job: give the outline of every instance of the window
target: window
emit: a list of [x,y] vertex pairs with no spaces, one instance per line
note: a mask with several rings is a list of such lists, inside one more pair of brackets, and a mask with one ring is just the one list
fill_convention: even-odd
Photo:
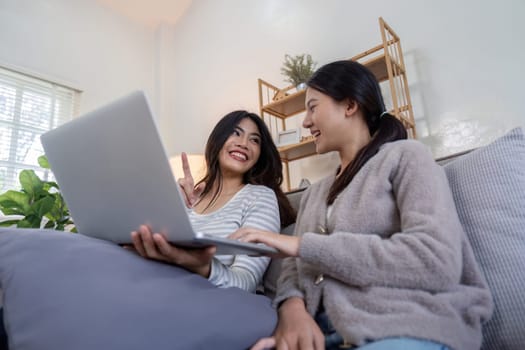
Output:
[[79,91],[56,83],[40,79],[5,68],[0,67],[0,194],[9,189],[19,189],[18,175],[23,169],[33,169],[43,179],[50,180],[50,174],[38,166],[37,158],[45,153],[39,140],[41,134],[69,120],[77,113],[79,96]]

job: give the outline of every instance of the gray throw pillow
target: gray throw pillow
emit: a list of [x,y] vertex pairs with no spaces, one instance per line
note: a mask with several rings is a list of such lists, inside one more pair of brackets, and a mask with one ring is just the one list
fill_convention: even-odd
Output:
[[523,349],[525,342],[525,250],[525,143],[523,131],[519,128],[511,131],[491,144],[476,150],[449,163],[444,166],[452,191],[460,219],[472,245],[476,257],[483,271],[494,298],[495,309],[492,319],[485,325],[482,349]]
[[0,229],[0,287],[3,291],[4,319],[11,350],[56,349],[109,349],[113,350],[174,349],[246,349],[261,337],[271,335],[276,324],[276,314],[268,298],[243,291],[237,288],[219,289],[201,277],[176,267],[144,259],[114,244],[76,234],[42,230]]

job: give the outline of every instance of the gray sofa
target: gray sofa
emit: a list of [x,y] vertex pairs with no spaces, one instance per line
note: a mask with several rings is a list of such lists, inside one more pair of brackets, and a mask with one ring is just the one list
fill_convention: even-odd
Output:
[[[483,271],[494,298],[495,307],[493,317],[484,327],[484,336],[482,350],[525,349],[525,262],[525,144],[523,132],[519,128],[511,131],[491,144],[471,152],[467,152],[436,160],[443,166],[448,178],[460,219],[473,247],[475,255]],[[280,261],[272,261],[264,280],[265,293],[271,297],[275,294],[276,281],[279,274]],[[298,207],[302,191],[297,191],[287,194],[294,207]],[[285,228],[282,233],[291,234],[294,226]]]
[[[245,348],[260,336],[269,334],[275,325],[275,314],[267,299],[231,288],[218,291],[203,279],[165,265],[137,258],[120,248],[103,241],[88,240],[79,235],[37,232],[20,234],[0,229],[0,286],[5,286],[5,310],[10,335],[16,343],[13,349],[99,349],[188,348],[208,348],[210,343],[216,349]],[[484,326],[483,349],[525,349],[525,239],[525,140],[521,129],[515,129],[491,144],[464,155],[440,160],[446,172],[460,218],[494,297],[495,307],[493,318]],[[272,297],[281,262],[273,259],[264,279],[264,293]],[[298,206],[302,191],[287,194],[294,205]],[[290,235],[294,229],[291,225],[282,231]],[[177,283],[182,277],[187,283]],[[236,329],[232,335],[232,323]]]

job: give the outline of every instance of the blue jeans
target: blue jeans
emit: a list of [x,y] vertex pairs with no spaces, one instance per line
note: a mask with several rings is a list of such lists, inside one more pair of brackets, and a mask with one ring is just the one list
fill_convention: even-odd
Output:
[[[348,345],[348,349],[371,350],[450,350],[449,348],[441,344],[425,340],[405,337],[396,337],[394,338],[387,338],[371,342],[359,347],[350,345]],[[315,319],[325,336],[325,346],[326,350],[341,350],[344,343],[344,339],[333,327],[325,312],[318,312]]]
[[395,338],[387,338],[369,343],[357,348],[361,350],[450,350],[447,346],[437,343],[431,341],[412,338],[404,337],[397,337]]

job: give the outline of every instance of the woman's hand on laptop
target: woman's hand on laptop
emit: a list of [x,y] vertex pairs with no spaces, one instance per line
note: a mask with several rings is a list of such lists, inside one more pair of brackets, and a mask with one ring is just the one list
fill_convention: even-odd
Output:
[[131,233],[133,245],[138,254],[145,258],[167,262],[176,265],[180,266],[190,271],[198,274],[208,279],[211,269],[211,262],[217,247],[212,246],[200,249],[195,248],[187,249],[176,247],[172,245],[166,240],[164,236],[159,233],[153,233],[147,225],[141,225],[138,230]]
[[278,249],[279,253],[271,256],[280,258],[287,257],[295,257],[299,256],[300,237],[285,235],[273,232],[247,227],[242,227],[228,237],[228,238],[237,240],[242,242],[263,243],[269,246]]
[[184,195],[185,202],[188,208],[192,208],[196,204],[200,197],[205,187],[205,183],[200,183],[196,188],[194,185],[194,180],[192,176],[187,156],[185,152],[182,152],[181,155],[182,165],[184,177],[178,179],[178,183],[181,188]]

